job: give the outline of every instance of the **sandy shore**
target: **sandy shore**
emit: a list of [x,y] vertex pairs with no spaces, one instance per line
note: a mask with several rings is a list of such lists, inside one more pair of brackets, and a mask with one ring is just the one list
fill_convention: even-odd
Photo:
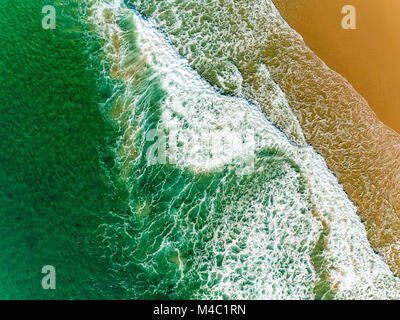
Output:
[[[351,83],[353,87],[341,76],[327,68],[317,56],[307,48],[295,34],[285,34],[277,43],[289,43],[283,49],[271,52],[265,51],[264,58],[274,78],[284,90],[293,109],[299,118],[306,138],[324,157],[328,165],[338,178],[347,193],[357,206],[359,214],[365,225],[370,243],[386,260],[395,274],[400,275],[400,135],[379,121],[371,107],[386,124],[398,130],[400,126],[399,99],[400,95],[398,73],[399,40],[393,40],[399,36],[399,28],[395,29],[400,13],[400,3],[395,0],[387,0],[384,7],[378,5],[372,0],[351,0],[352,4],[358,9],[358,30],[342,30],[341,25],[341,6],[350,3],[340,0],[274,0],[288,22],[302,34],[309,47],[316,51],[328,66],[345,76]],[[359,90],[369,101],[370,107],[354,88]]]
[[[332,69],[344,76],[353,86],[365,98],[380,120],[393,129],[400,133],[400,0],[386,0],[380,3],[374,0],[273,0],[282,15],[291,26],[302,35],[308,46]],[[342,16],[341,12],[342,6],[352,4],[356,9],[357,30],[344,30],[341,25]]]

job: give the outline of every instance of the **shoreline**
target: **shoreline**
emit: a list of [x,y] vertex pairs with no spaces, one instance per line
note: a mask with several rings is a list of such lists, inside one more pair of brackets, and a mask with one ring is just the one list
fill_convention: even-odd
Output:
[[400,20],[400,2],[396,0],[387,0],[384,5],[379,5],[373,0],[354,0],[350,3],[356,8],[356,30],[344,30],[341,25],[341,20],[344,16],[341,12],[342,7],[349,3],[345,0],[273,0],[275,5],[287,23],[301,35],[308,46],[331,68],[348,80],[351,84],[366,100],[381,121],[398,133],[400,133],[400,75],[400,62],[398,58],[400,54],[400,29],[398,25]]
[[[359,215],[365,226],[368,238],[373,248],[383,256],[395,274],[400,276],[400,161],[400,135],[395,131],[399,112],[395,106],[400,92],[387,89],[390,94],[385,96],[385,91],[375,88],[371,78],[382,87],[388,85],[400,87],[400,81],[395,79],[396,69],[391,64],[395,56],[387,58],[383,55],[378,57],[378,49],[366,51],[359,56],[355,47],[360,50],[378,36],[383,27],[377,28],[368,40],[363,42],[363,33],[367,31],[365,11],[373,5],[372,0],[367,0],[360,6],[360,0],[353,0],[353,5],[360,9],[357,30],[344,30],[341,26],[341,6],[347,3],[343,0],[332,1],[326,0],[273,0],[283,19],[296,31],[289,35],[291,46],[279,51],[279,60],[275,60],[274,55],[266,55],[266,63],[270,63],[271,73],[284,90],[293,109],[302,121],[302,127],[307,140],[323,155],[329,167],[335,174],[349,196],[357,206]],[[375,90],[363,92],[360,88],[364,77],[354,80],[346,73],[367,75],[374,70],[394,72],[392,83],[388,77],[366,77],[365,86]],[[370,12],[377,16],[385,14],[388,7]],[[376,58],[387,69],[379,69],[377,64],[368,59]],[[289,75],[285,74],[282,67],[290,64]],[[399,6],[396,12],[400,17],[400,5],[391,0],[390,4]],[[386,109],[385,100],[393,103],[392,108]],[[358,48],[354,38],[360,36]],[[376,105],[371,102],[373,98],[378,99]],[[340,65],[348,68],[341,72]],[[389,52],[378,48],[390,57]],[[322,55],[323,49],[327,51],[326,56]],[[365,27],[364,31],[360,31],[361,26]],[[345,47],[344,42],[352,48]]]

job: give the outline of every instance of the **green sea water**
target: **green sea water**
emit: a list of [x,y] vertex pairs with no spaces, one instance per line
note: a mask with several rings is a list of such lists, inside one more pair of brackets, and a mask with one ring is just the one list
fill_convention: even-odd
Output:
[[[79,1],[50,2],[45,0],[0,0],[0,9],[0,138],[0,298],[24,299],[39,298],[97,298],[117,296],[103,266],[98,259],[101,253],[97,251],[93,233],[102,217],[116,204],[109,201],[109,195],[114,192],[105,184],[99,158],[102,146],[113,134],[112,128],[105,123],[99,111],[99,104],[109,93],[108,83],[99,81],[99,69],[93,66],[93,53],[101,47],[96,40],[88,42],[88,26],[80,19],[86,9]],[[41,270],[44,265],[54,265],[57,273],[57,290],[43,290],[41,286],[42,277]],[[54,30],[42,29],[42,6],[53,4],[57,10],[57,24]]]

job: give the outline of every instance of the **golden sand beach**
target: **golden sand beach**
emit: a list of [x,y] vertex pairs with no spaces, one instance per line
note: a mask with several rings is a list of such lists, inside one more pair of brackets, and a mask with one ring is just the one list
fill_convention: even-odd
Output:
[[[365,98],[380,120],[393,129],[400,133],[400,31],[399,23],[400,19],[400,0],[387,0],[380,2],[372,0],[273,0],[277,7],[284,18],[294,29],[300,33],[309,47],[331,68],[345,77],[361,95]],[[356,30],[346,30],[342,28],[341,21],[344,16],[341,12],[344,5],[352,5],[356,10]]]
[[[274,0],[277,7],[288,23],[301,34],[308,46],[331,68],[349,80],[350,84],[334,72],[329,71],[315,55],[298,41],[299,45],[296,49],[292,46],[278,53],[281,60],[271,64],[276,59],[268,53],[265,57],[270,64],[275,79],[281,85],[297,115],[302,119],[302,125],[306,138],[317,150],[323,154],[328,164],[343,185],[347,193],[359,208],[359,213],[366,226],[368,237],[372,245],[388,262],[394,272],[400,275],[400,136],[379,121],[371,109],[386,124],[400,133],[400,81],[398,76],[400,69],[398,58],[400,54],[400,1],[388,0],[381,2],[370,0]],[[357,10],[357,30],[344,30],[341,25],[341,6],[351,3]],[[281,66],[296,60],[287,73],[295,76],[287,76],[280,71]],[[367,102],[354,90],[352,86],[365,97]]]

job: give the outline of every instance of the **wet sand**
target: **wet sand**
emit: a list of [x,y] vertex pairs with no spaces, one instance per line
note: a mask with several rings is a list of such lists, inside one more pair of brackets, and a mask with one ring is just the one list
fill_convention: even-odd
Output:
[[[283,35],[276,42],[284,45],[283,50],[265,51],[264,58],[269,67],[274,78],[283,88],[294,111],[300,120],[306,138],[324,157],[329,167],[336,175],[347,193],[357,206],[359,214],[365,225],[370,243],[386,260],[395,274],[400,275],[400,135],[379,121],[376,114],[388,125],[399,130],[399,81],[396,77],[399,69],[399,63],[395,60],[399,55],[399,40],[388,41],[393,37],[398,37],[399,28],[392,30],[400,20],[400,3],[395,0],[387,0],[384,7],[378,5],[372,0],[351,0],[352,4],[358,8],[358,30],[342,30],[341,25],[341,6],[350,3],[340,0],[274,0],[283,15],[292,26],[300,31],[309,47],[317,52],[326,64],[350,80],[351,85],[339,74],[331,70],[292,33]],[[369,101],[369,105],[353,87],[359,90]]]
[[[309,47],[332,69],[344,76],[353,86],[365,98],[380,120],[393,129],[400,133],[400,10],[400,0],[386,0],[380,3],[374,0],[273,0],[283,17],[294,29],[300,33]],[[344,30],[341,25],[342,16],[341,11],[342,6],[352,4],[356,9],[357,30]]]

